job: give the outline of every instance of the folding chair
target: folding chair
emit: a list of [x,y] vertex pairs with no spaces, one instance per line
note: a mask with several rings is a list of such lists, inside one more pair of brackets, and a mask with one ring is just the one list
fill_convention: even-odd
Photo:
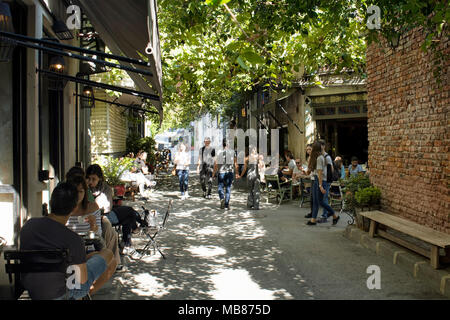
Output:
[[[63,273],[66,280],[67,278],[67,273],[69,254],[68,250],[9,250],[4,252],[4,258],[6,262],[5,266],[6,272],[9,277],[9,283],[11,284],[13,279],[12,276],[14,273],[14,289],[13,296],[15,300],[21,298],[26,299],[27,295],[25,293],[26,289],[23,287],[21,279],[21,274],[28,273],[39,273],[50,272]],[[43,287],[46,283],[42,283]]]
[[278,175],[265,175],[265,178],[267,186],[267,204],[271,198],[275,198],[279,202],[279,206],[285,200],[292,201],[292,181],[290,180],[284,182],[280,182]]
[[[149,239],[146,245],[141,250],[137,250],[141,255],[138,260],[142,259],[145,256],[150,254],[150,247],[152,246],[154,250],[154,254],[156,254],[156,249],[160,253],[164,260],[166,259],[159,247],[158,238],[162,232],[165,228],[169,216],[169,212],[171,208],[173,200],[170,200],[167,209],[166,213],[164,215],[162,222],[156,221],[156,225],[151,225],[151,223],[146,227],[142,228],[143,234],[147,235]],[[147,219],[147,213],[146,216]]]

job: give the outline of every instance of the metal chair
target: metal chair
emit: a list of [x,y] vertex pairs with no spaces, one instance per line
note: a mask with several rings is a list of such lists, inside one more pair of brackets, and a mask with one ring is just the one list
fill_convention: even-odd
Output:
[[[23,295],[26,290],[22,284],[21,278],[21,274],[30,273],[46,273],[48,272],[63,273],[66,280],[67,278],[67,269],[69,265],[69,253],[67,249],[63,250],[10,250],[4,251],[4,258],[6,262],[5,268],[7,275],[8,273],[10,285],[13,281],[12,275],[14,275],[14,290],[13,295],[14,299],[18,299]],[[44,282],[41,286],[45,286]]]
[[[145,256],[150,254],[151,246],[154,250],[155,255],[157,250],[165,260],[166,258],[162,252],[159,247],[158,238],[161,234],[164,229],[165,229],[167,221],[169,217],[169,213],[172,205],[173,200],[169,200],[169,203],[165,214],[161,222],[155,221],[155,223],[150,222],[148,226],[142,228],[142,233],[146,235],[149,239],[145,246],[141,250],[137,250],[140,254],[140,258],[137,260],[141,260]],[[146,217],[147,219],[147,214]]]

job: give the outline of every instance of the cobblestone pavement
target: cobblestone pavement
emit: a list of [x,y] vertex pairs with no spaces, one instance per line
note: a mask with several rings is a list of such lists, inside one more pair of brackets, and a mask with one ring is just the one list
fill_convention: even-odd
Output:
[[[180,199],[176,179],[170,176],[158,181],[158,185],[147,202],[139,201],[125,203],[140,211],[142,205],[163,214],[170,198],[174,200],[166,231],[161,234],[160,243],[166,260],[158,253],[147,256],[138,262],[125,258],[126,270],[116,273],[111,281],[92,298],[96,300],[122,300],[161,299],[184,300],[221,299],[382,299],[442,299],[443,297],[421,282],[384,260],[343,237],[343,232],[348,223],[346,217],[342,217],[337,226],[331,226],[331,222],[312,227],[306,226],[304,215],[309,212],[309,208],[299,208],[298,201],[278,205],[271,203],[267,204],[264,196],[261,202],[262,211],[251,211],[246,209],[245,181],[239,182],[232,190],[231,211],[220,210],[216,189],[212,200],[202,199],[197,175],[191,171],[189,192],[191,197],[184,201]],[[381,290],[368,290],[366,283],[369,276],[366,272],[369,265],[378,265],[381,270]],[[146,241],[145,237],[135,238],[134,245],[141,249]]]

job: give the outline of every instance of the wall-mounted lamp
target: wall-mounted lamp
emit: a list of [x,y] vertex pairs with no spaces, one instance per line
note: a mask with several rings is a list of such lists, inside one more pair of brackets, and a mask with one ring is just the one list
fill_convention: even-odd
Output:
[[89,86],[85,86],[83,89],[82,96],[81,98],[80,96],[81,108],[91,108],[95,107],[95,101],[94,92],[93,88]]
[[[5,32],[14,33],[13,23],[12,20],[12,16],[9,5],[0,1],[0,31]],[[14,40],[4,37],[0,37],[0,62],[8,62],[11,60],[14,48],[15,48],[15,44]]]
[[54,17],[54,22],[52,28],[59,40],[70,40],[74,38],[73,34],[72,33],[68,28],[66,24],[60,20],[59,20]]
[[243,107],[241,111],[242,117],[246,118],[245,117],[247,116],[247,112],[245,107]]

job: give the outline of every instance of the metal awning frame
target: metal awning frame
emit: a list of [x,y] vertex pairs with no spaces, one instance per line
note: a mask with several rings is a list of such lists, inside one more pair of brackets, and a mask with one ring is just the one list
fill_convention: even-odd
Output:
[[[34,38],[22,35],[0,31],[0,37],[3,37],[11,39],[18,45],[42,51],[49,52],[56,55],[60,55],[85,61],[88,61],[140,74],[149,75],[153,75],[148,71],[109,62],[64,51],[62,50],[74,51],[120,61],[133,65],[139,65],[149,67],[150,64],[141,60],[109,54],[102,52],[63,44],[56,42]],[[156,95],[135,90],[114,86],[70,76],[68,75],[60,74],[41,69],[37,69],[37,72],[74,82],[114,91],[141,97],[155,101],[160,101],[160,97]]]
[[142,111],[140,112],[155,114],[159,115],[160,114],[156,111],[149,110],[139,107],[138,107],[135,105],[127,105],[123,104],[113,101],[103,100],[105,99],[94,98],[78,94],[74,94],[74,96],[81,98],[90,99],[96,101],[105,103],[118,106],[118,107],[122,107],[130,109],[137,111]]

